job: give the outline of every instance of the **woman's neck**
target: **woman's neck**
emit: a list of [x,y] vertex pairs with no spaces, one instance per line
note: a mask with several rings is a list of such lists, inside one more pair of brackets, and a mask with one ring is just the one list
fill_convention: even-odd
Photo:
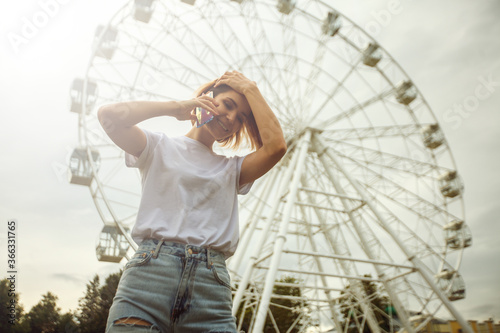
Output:
[[185,136],[200,142],[206,146],[211,150],[212,150],[213,144],[215,141],[214,137],[204,128],[202,127],[198,128],[194,125],[185,135]]

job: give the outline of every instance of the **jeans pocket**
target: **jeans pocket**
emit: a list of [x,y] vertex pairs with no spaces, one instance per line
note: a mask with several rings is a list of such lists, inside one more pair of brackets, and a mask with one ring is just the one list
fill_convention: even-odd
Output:
[[135,253],[133,257],[127,262],[124,268],[125,269],[127,269],[133,267],[142,266],[146,264],[151,260],[153,253],[152,249],[147,251],[145,250],[139,250],[139,251]]
[[219,267],[215,265],[212,265],[211,268],[212,271],[215,279],[219,284],[228,288],[229,289],[231,289],[230,283],[230,279],[229,274],[226,268],[224,267]]

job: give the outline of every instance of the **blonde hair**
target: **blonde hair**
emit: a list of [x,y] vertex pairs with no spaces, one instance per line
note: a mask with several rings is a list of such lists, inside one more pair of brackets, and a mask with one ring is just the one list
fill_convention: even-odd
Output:
[[[250,145],[250,149],[255,150],[261,148],[263,144],[253,113],[251,111],[248,117],[243,117],[244,120],[240,129],[232,135],[226,138],[217,140],[217,142],[221,144],[222,147],[227,147],[236,150],[240,147],[244,138]],[[214,84],[218,80],[214,80],[199,87],[195,92],[194,96],[198,97],[210,91],[213,91],[213,97],[216,97],[220,93],[233,90],[229,85],[220,85],[214,88]]]

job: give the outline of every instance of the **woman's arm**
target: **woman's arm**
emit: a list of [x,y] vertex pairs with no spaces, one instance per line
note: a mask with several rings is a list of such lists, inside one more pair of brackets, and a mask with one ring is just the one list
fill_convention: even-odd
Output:
[[136,124],[151,118],[161,116],[172,116],[180,120],[192,120],[196,119],[191,111],[196,107],[200,106],[212,112],[217,113],[215,106],[216,103],[214,99],[208,96],[202,96],[188,101],[168,101],[164,102],[148,101],[137,101],[123,102],[101,106],[98,110],[98,118],[104,130],[114,143],[128,153],[138,157],[142,152],[146,145],[146,137],[144,133]]
[[237,71],[227,72],[217,81],[216,85],[222,84],[226,84],[230,86],[235,90],[243,94],[246,98],[251,108],[262,140],[263,146],[256,151],[248,155],[243,162],[240,174],[240,185],[243,185],[259,178],[269,171],[284,155],[288,151],[281,127],[278,120],[265,100],[259,90],[256,84],[245,77]]

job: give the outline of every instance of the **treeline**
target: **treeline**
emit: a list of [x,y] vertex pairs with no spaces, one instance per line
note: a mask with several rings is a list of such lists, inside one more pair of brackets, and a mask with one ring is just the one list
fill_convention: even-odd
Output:
[[[84,296],[79,299],[78,308],[74,311],[63,313],[57,305],[58,297],[50,292],[42,295],[42,299],[26,313],[20,301],[19,293],[15,292],[15,296],[9,295],[9,287],[10,283],[8,279],[0,280],[0,333],[86,333],[105,332],[108,314],[123,270],[109,275],[102,286],[98,274],[87,284]],[[298,332],[302,330],[304,325],[311,325],[306,314],[308,305],[302,301],[300,288],[291,286],[275,286],[272,294],[279,295],[296,296],[298,299],[274,299],[271,305],[273,316],[272,320],[268,315],[263,332],[275,332],[276,325],[281,332]],[[244,309],[240,308],[237,315],[238,321],[242,323],[242,330],[247,331],[251,327],[252,307]],[[16,319],[14,324],[10,324],[11,306],[13,299],[16,305]],[[292,277],[285,277],[276,281],[291,284],[298,284],[299,281]]]
[[[58,297],[50,292],[42,295],[42,299],[26,313],[21,303],[19,293],[15,292],[15,296],[9,289],[10,282],[7,278],[0,281],[0,332],[6,333],[87,333],[104,332],[110,307],[114,298],[118,284],[122,271],[109,275],[105,280],[102,286],[98,274],[87,284],[85,295],[79,299],[78,308],[74,311],[63,313],[57,305]],[[15,304],[15,323],[11,322],[12,314],[12,304]]]

